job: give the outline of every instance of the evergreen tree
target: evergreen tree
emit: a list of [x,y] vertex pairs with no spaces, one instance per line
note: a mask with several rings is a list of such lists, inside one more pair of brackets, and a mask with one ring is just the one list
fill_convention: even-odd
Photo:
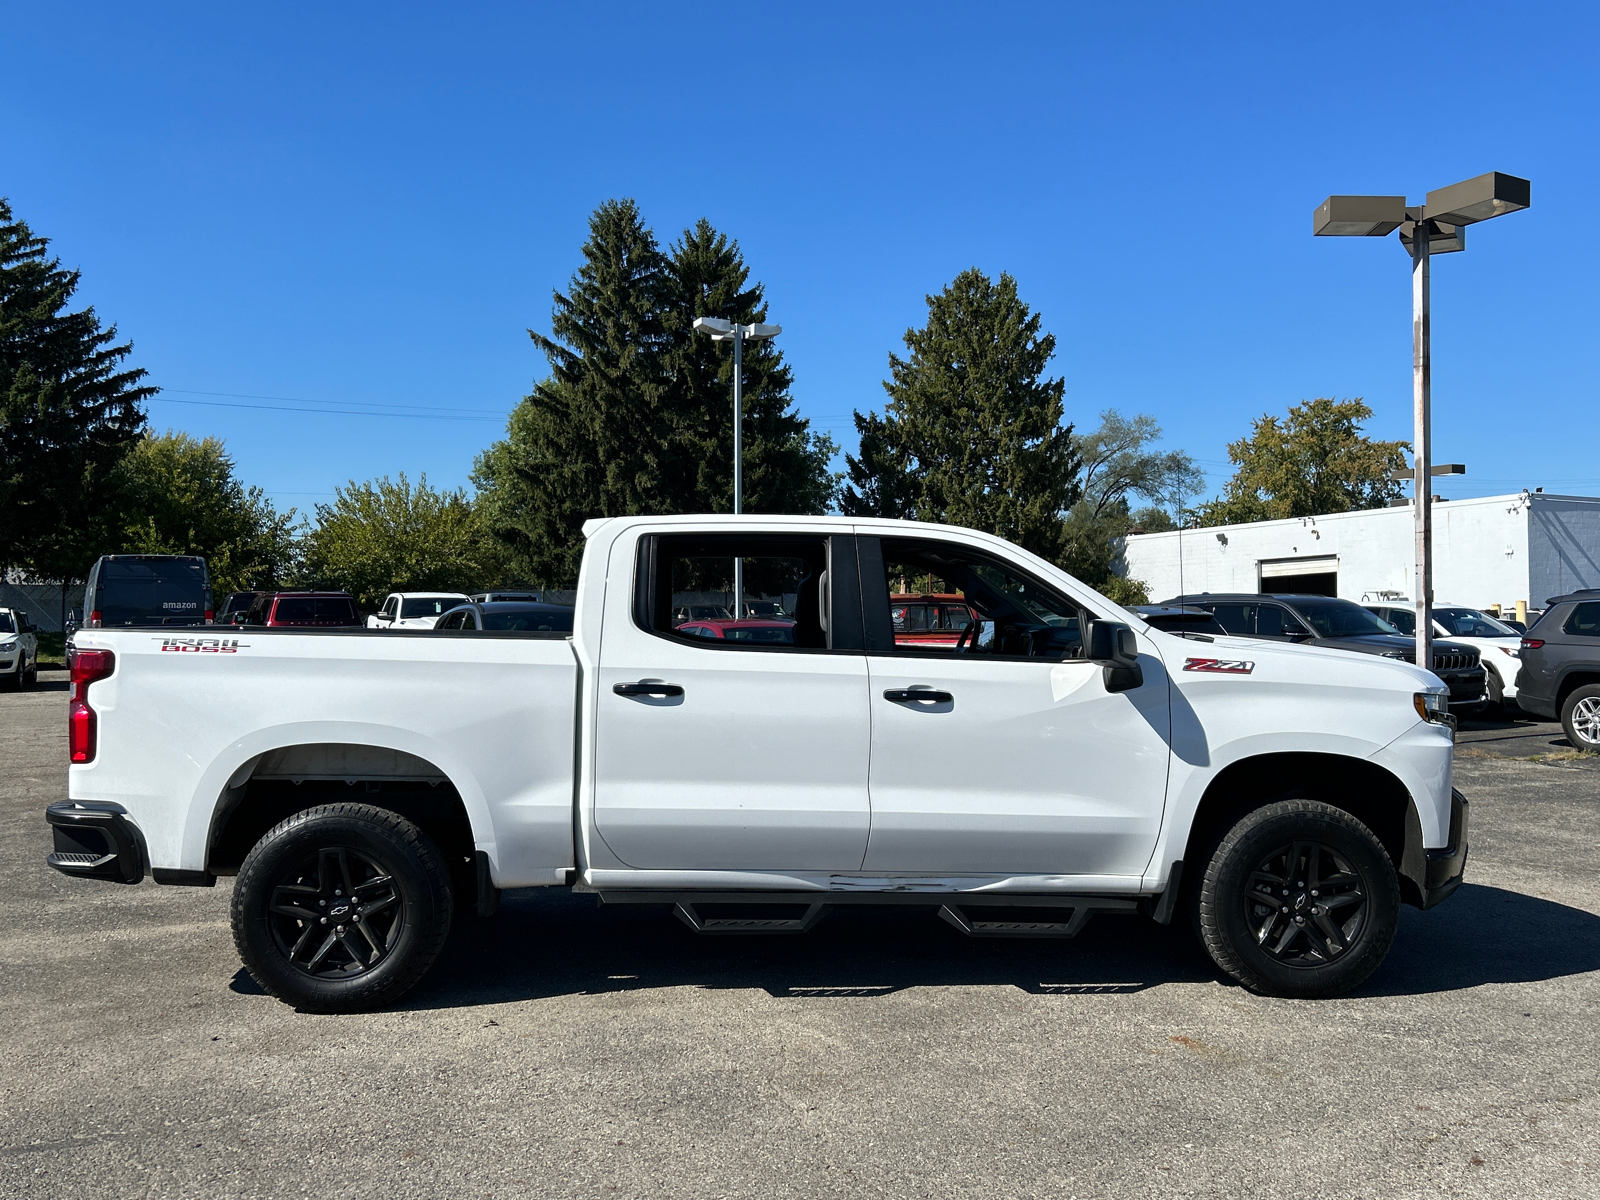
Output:
[[47,254],[48,242],[15,217],[8,202],[0,198],[0,507],[6,514],[6,536],[0,540],[0,566],[21,566],[44,578],[81,581],[96,557],[108,549],[121,522],[114,480],[117,466],[141,435],[146,421],[140,404],[158,390],[141,384],[145,371],[120,368],[132,345],[116,342],[116,327],[102,328],[93,309],[67,310],[81,277]]
[[1063,516],[1081,494],[1071,425],[1062,425],[1064,381],[1042,377],[1055,348],[1053,336],[1040,333],[1040,319],[1018,297],[1015,280],[1003,272],[996,283],[974,268],[962,273],[938,295],[927,297],[929,312],[926,326],[906,332],[907,360],[890,354],[891,379],[884,384],[889,400],[880,428],[858,413],[857,428],[874,436],[871,446],[849,461],[852,483],[841,505],[846,512],[892,514],[904,497],[913,517],[990,531],[1054,562],[1062,553]]
[[551,370],[511,416],[506,439],[479,457],[473,479],[484,497],[484,515],[494,536],[504,543],[513,562],[530,581],[549,587],[573,586],[582,552],[581,525],[592,517],[669,512],[682,485],[670,460],[676,428],[671,416],[664,358],[668,339],[665,316],[674,288],[670,266],[632,200],[606,201],[592,215],[582,263],[566,294],[555,292],[551,338],[529,331],[534,344],[547,356]]
[[[741,324],[765,323],[768,312],[761,283],[752,283],[739,246],[702,219],[670,248],[675,292],[667,322],[670,338],[671,409],[678,436],[674,448],[677,512],[732,512],[732,346],[692,332],[695,317],[717,317]],[[793,411],[792,374],[774,341],[747,342],[743,349],[742,508],[747,512],[808,514],[827,511],[836,483],[827,466],[837,448],[830,437],[810,433],[809,422]]]

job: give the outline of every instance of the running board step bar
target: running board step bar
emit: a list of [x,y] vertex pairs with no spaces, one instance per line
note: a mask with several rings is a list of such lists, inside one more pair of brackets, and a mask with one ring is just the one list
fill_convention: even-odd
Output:
[[1096,912],[1134,914],[1140,905],[1136,898],[999,893],[897,892],[670,892],[609,889],[597,894],[602,905],[670,905],[677,917],[698,934],[803,933],[815,926],[831,908],[888,905],[938,908],[939,917],[971,937],[1074,937]]

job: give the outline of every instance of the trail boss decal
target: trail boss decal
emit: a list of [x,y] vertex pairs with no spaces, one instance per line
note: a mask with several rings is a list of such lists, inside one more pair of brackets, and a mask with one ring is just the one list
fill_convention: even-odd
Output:
[[161,652],[234,654],[242,648],[249,648],[248,644],[241,645],[238,639],[204,638],[162,638]]
[[1187,658],[1183,671],[1234,674],[1249,674],[1253,672],[1254,666],[1253,661],[1215,659],[1211,658]]

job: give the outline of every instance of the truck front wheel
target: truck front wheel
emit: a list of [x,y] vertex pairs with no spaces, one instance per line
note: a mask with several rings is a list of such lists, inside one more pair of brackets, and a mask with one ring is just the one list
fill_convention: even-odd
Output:
[[1268,995],[1297,998],[1327,997],[1345,993],[1363,982],[1385,958],[1397,931],[1400,897],[1395,869],[1381,843],[1364,824],[1343,810],[1304,798],[1274,803],[1245,815],[1222,839],[1205,871],[1198,898],[1198,922],[1204,943],[1216,966],[1245,986]]
[[235,884],[231,913],[235,944],[250,975],[269,993],[304,1010],[320,1012],[364,1011],[392,1003],[418,982],[438,955],[450,927],[452,904],[448,869],[438,848],[423,830],[399,815],[370,805],[339,803],[302,810],[270,830],[246,856]]

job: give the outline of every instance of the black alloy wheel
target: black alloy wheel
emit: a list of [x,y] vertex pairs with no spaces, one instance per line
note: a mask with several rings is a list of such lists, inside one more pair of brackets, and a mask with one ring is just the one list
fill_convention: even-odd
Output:
[[1219,969],[1254,991],[1283,997],[1306,998],[1338,995],[1357,987],[1382,963],[1398,929],[1400,897],[1397,873],[1383,845],[1367,826],[1342,808],[1309,799],[1288,799],[1246,813],[1222,837],[1208,863],[1198,890],[1196,916],[1203,943]]
[[1368,908],[1359,875],[1336,848],[1315,841],[1294,842],[1270,851],[1257,865],[1241,898],[1258,946],[1273,960],[1291,967],[1315,967],[1335,961],[1359,939]]
[[275,943],[291,965],[315,978],[348,979],[378,967],[402,937],[406,910],[391,874],[371,858],[344,847],[326,847],[288,871],[287,880],[274,886],[270,906],[270,926]]
[[418,982],[441,951],[453,917],[449,872],[442,854],[427,833],[397,813],[368,804],[334,803],[299,811],[270,830],[247,854],[235,884],[231,915],[235,944],[249,973],[267,992],[303,1010],[318,1012],[362,1012],[392,1003]]

